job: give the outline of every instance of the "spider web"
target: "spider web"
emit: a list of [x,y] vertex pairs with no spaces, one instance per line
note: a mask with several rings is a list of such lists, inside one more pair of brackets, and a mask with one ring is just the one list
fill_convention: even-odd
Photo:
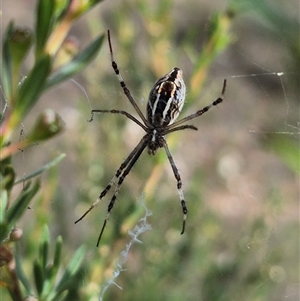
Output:
[[[271,283],[275,283],[278,287],[283,286],[286,282],[291,281],[278,300],[298,300],[299,296],[297,282],[293,282],[292,278],[299,270],[298,264],[291,266],[289,262],[283,261],[274,261],[272,257],[279,245],[283,244],[297,246],[297,244],[291,244],[290,238],[286,237],[286,243],[279,241],[283,239],[282,228],[290,227],[289,223],[297,223],[298,216],[292,213],[299,208],[296,199],[289,199],[286,205],[264,206],[264,198],[254,191],[250,191],[246,196],[247,190],[238,193],[237,187],[232,187],[232,181],[241,175],[241,162],[236,163],[242,158],[236,157],[237,151],[226,153],[219,161],[218,171],[227,183],[231,195],[239,195],[239,207],[244,206],[240,203],[246,200],[244,210],[235,208],[235,201],[226,203],[226,208],[215,203],[222,213],[225,220],[229,218],[240,218],[238,211],[249,210],[251,217],[257,216],[265,222],[265,228],[250,233],[246,231],[236,240],[241,252],[245,253],[251,263],[251,260],[263,270],[261,282],[252,289],[258,293],[262,291]],[[254,79],[254,85],[259,94],[259,99],[264,99],[271,105],[275,100],[266,83],[270,77],[277,83],[277,99],[276,108],[280,110],[279,122],[273,130],[263,128],[269,124],[263,124],[261,120],[259,128],[252,128],[253,124],[249,121],[248,130],[246,124],[242,129],[245,135],[249,134],[259,141],[265,136],[286,136],[299,145],[300,129],[299,111],[295,113],[299,108],[297,101],[293,100],[294,95],[289,95],[288,76],[298,76],[282,70],[272,71],[251,60],[251,64],[262,71],[257,73],[231,75],[229,79],[229,87],[235,80],[242,88],[244,79]],[[126,274],[126,270],[120,263],[121,259],[124,265],[128,258],[131,241],[126,247],[126,252],[122,251],[120,258],[113,273],[113,277],[104,284],[100,299],[105,301],[104,292],[108,289],[112,290],[111,284],[121,288],[115,281],[122,271]],[[271,151],[263,150],[266,156],[272,157],[266,168],[274,163],[283,175],[278,177],[284,177],[285,169]],[[232,95],[232,90],[228,92],[225,102],[227,106],[231,106],[236,99]],[[220,252],[218,261],[223,262],[232,259],[226,252]],[[173,238],[174,232],[166,233],[166,239],[170,248],[174,243]],[[183,280],[165,273],[165,277],[179,284]],[[179,165],[181,169],[186,164],[184,154],[186,150],[183,150]],[[167,185],[172,185],[173,176],[171,171],[167,171],[169,180]],[[285,181],[281,178],[284,192],[290,180]],[[299,192],[293,183],[292,187],[297,190],[289,198],[296,197]],[[155,269],[164,274],[164,270],[156,266]],[[246,53],[240,53],[243,58],[247,60]],[[215,184],[212,180],[210,189],[214,189]],[[297,252],[292,252],[291,256],[297,256]],[[235,199],[227,195],[228,200]],[[285,199],[283,195],[275,197]],[[298,263],[300,258],[294,258]],[[213,196],[206,199],[215,199]],[[258,210],[265,211],[260,214]],[[299,241],[296,233],[295,239]],[[269,207],[272,212],[267,212]],[[272,185],[269,181],[266,185]],[[251,206],[257,208],[251,210]],[[224,235],[227,239],[229,234]],[[167,297],[172,298],[170,293]],[[190,225],[194,223],[189,220]],[[234,170],[238,170],[234,175]],[[228,211],[228,207],[233,207]],[[192,278],[187,280],[192,282]],[[130,264],[127,269],[130,270]],[[268,114],[267,110],[264,114]]]
[[[229,151],[220,158],[218,168],[219,172],[229,190],[229,194],[238,196],[237,202],[233,197],[226,195],[229,200],[225,205],[220,204],[224,199],[212,201],[214,207],[218,209],[225,220],[232,218],[241,219],[247,210],[253,219],[257,218],[257,222],[264,221],[265,227],[252,232],[243,229],[241,234],[236,243],[247,256],[251,262],[258,265],[261,270],[261,282],[254,286],[253,290],[258,293],[264,291],[268,284],[273,283],[278,287],[283,287],[280,296],[272,295],[271,300],[299,300],[299,286],[295,275],[299,275],[299,252],[291,251],[291,260],[273,260],[273,256],[278,252],[299,246],[299,233],[294,229],[291,237],[283,235],[282,230],[298,224],[298,214],[299,210],[297,197],[299,197],[299,181],[290,174],[285,167],[286,159],[277,147],[267,149],[264,140],[270,137],[275,141],[283,136],[291,140],[293,144],[299,147],[300,135],[299,94],[294,93],[290,84],[290,79],[299,79],[299,73],[282,69],[279,63],[271,69],[267,65],[250,58],[246,51],[233,50],[257,72],[243,74],[236,73],[228,77],[228,88],[226,94],[226,99],[223,105],[235,112],[234,116],[239,120],[238,113],[249,110],[247,102],[256,103],[251,109],[251,115],[260,115],[259,118],[245,119],[240,131],[254,143],[262,143],[260,147],[254,147],[252,156],[247,156],[257,172],[249,171],[249,179],[253,180],[259,169],[259,164],[255,164],[255,158],[267,161],[259,163],[267,169],[272,169],[276,174],[266,173],[267,181],[250,186],[249,190],[241,190],[231,182],[242,176],[247,180],[241,172],[243,161],[242,155],[238,154],[238,147],[242,148],[240,152],[245,154],[245,148],[241,145],[236,145],[235,151]],[[185,155],[186,149],[185,147],[176,158],[181,171],[188,170],[193,164],[195,156],[191,156],[191,163]],[[267,194],[274,190],[273,198],[283,200],[273,206],[264,204]],[[233,259],[225,252],[220,252],[219,258],[220,262]],[[274,175],[275,186],[282,184],[280,195],[276,195],[276,187],[271,188]],[[171,279],[179,284],[183,282],[181,278],[165,274],[166,278]],[[166,234],[166,241],[169,242],[169,247],[173,246],[172,240],[173,232]],[[172,172],[168,170],[168,176],[170,180],[167,185],[172,185]],[[211,181],[211,191],[218,186],[215,182]],[[261,189],[260,193],[254,189],[265,185],[266,190]],[[208,200],[215,199],[217,195],[209,194]],[[193,276],[189,277],[186,282],[193,282]],[[154,268],[164,274],[164,270],[158,267]],[[226,128],[226,120],[220,122]],[[224,234],[225,239],[229,238],[229,234]],[[220,242],[224,242],[224,238],[220,237]],[[292,237],[297,243],[291,243]],[[285,195],[289,190],[294,192]],[[280,144],[287,140],[279,140]],[[271,85],[275,86],[276,94]],[[240,92],[235,96],[236,89]],[[193,148],[199,150],[196,144]],[[295,266],[290,262],[296,261]],[[130,124],[128,132],[132,130]],[[185,178],[191,180],[187,174]],[[276,123],[271,121],[276,118]],[[184,261],[184,256],[179,261]],[[245,79],[248,83],[245,87]],[[171,293],[167,297],[171,298]],[[227,121],[230,127],[231,123]]]
[[[224,263],[234,261],[230,247],[235,246],[245,255],[250,264],[259,265],[261,281],[252,288],[256,292],[263,291],[270,283],[274,283],[281,295],[272,295],[269,300],[295,301],[299,299],[299,251],[292,249],[299,247],[299,179],[290,172],[285,157],[277,146],[268,149],[265,143],[293,141],[299,148],[300,130],[299,101],[299,90],[294,92],[292,81],[299,81],[299,73],[292,72],[278,62],[270,68],[274,61],[264,61],[260,57],[261,47],[250,53],[245,47],[241,48],[235,47],[231,56],[224,55],[217,64],[223,71],[208,89],[210,94],[205,101],[215,97],[216,81],[221,82],[225,76],[228,80],[226,98],[222,106],[213,113],[215,120],[202,128],[202,120],[196,121],[201,137],[201,141],[190,144],[191,155],[186,156],[186,147],[181,146],[174,156],[183,177],[185,193],[191,188],[195,169],[195,156],[201,157],[196,163],[205,169],[205,163],[209,168],[204,172],[207,178],[205,191],[201,191],[203,202],[200,209],[189,213],[187,232],[196,231],[194,245],[190,246],[186,244],[187,240],[179,235],[173,228],[165,233],[156,230],[163,224],[159,221],[164,218],[169,222],[169,215],[174,214],[180,227],[180,207],[177,215],[175,205],[176,193],[172,171],[166,163],[165,171],[168,175],[155,194],[175,209],[160,215],[154,203],[147,205],[154,212],[154,216],[148,221],[149,209],[145,208],[146,214],[138,231],[149,230],[149,222],[157,235],[164,239],[157,241],[158,248],[149,245],[143,236],[139,237],[146,249],[150,248],[154,258],[142,257],[140,270],[146,270],[140,278],[146,279],[145,274],[154,270],[167,282],[175,284],[172,290],[161,292],[165,299],[174,297],[183,291],[188,301],[194,296],[198,269],[186,268],[183,278],[178,271],[173,274],[160,266],[158,256],[163,256],[172,249],[193,247],[198,244],[204,247],[214,239],[218,250],[214,259],[217,266],[223,267]],[[129,273],[134,269],[132,260],[128,260],[135,235],[128,236],[129,244],[125,244],[117,260],[116,268],[111,270],[112,278],[105,283],[99,279],[93,280],[99,285],[92,287],[96,299],[105,300],[104,292],[113,291],[116,286],[128,290],[122,277],[140,277],[138,273]],[[69,192],[87,184],[80,178],[80,183],[70,183],[68,175],[75,170],[68,165],[62,176],[62,187],[69,187],[64,191],[65,199],[64,212],[70,212],[76,198]],[[95,225],[89,230],[73,230],[73,216],[65,218],[66,222],[54,228],[55,233],[70,235],[70,240],[83,242],[85,231],[96,237]],[[202,224],[197,224],[197,219],[204,219],[202,211],[213,211],[227,228],[221,233]],[[19,174],[23,177],[32,171],[27,162],[42,160],[37,158],[28,150],[21,150],[18,158]],[[82,121],[73,109],[74,103],[68,100],[68,106],[58,109],[71,128]],[[186,267],[190,264],[186,260],[186,252],[178,252],[174,265]],[[100,99],[115,98],[120,92],[116,81],[116,87],[114,92],[101,91]],[[101,170],[99,164],[87,171],[94,177],[103,177],[107,170]],[[232,68],[222,65],[224,60],[235,65],[234,59],[243,62],[239,68]],[[19,140],[25,138],[28,121],[21,125]],[[93,97],[76,82],[86,102]],[[91,245],[92,254],[87,255],[87,259],[98,260],[99,255]],[[220,270],[218,275],[224,275],[229,279],[235,279],[233,269],[227,275],[225,270]],[[91,199],[100,192],[99,187],[91,189],[87,198]],[[83,286],[91,285],[87,273],[83,270]],[[244,224],[248,225],[256,219],[257,229],[248,229]],[[38,145],[33,147],[37,152],[46,151],[45,145]],[[195,141],[195,133],[189,133],[184,141],[191,140]],[[133,131],[132,124],[126,124],[126,135]],[[103,207],[94,209],[105,212],[106,208],[104,203]],[[201,261],[200,269],[208,267]],[[70,135],[79,133],[77,127]],[[226,240],[235,242],[226,246]],[[88,118],[91,104],[86,110]],[[118,202],[117,207],[122,207],[123,202]],[[223,154],[218,153],[217,149],[223,149]],[[75,210],[83,212],[83,206]],[[191,198],[188,205],[196,201]],[[213,156],[220,159],[213,162]],[[98,287],[103,287],[100,295]],[[292,140],[279,140],[283,137]],[[96,121],[95,128],[100,129]],[[220,191],[220,185],[226,188]],[[278,42],[285,41],[282,37]],[[75,162],[69,162],[73,167]],[[211,173],[217,173],[216,178]],[[257,225],[263,223],[264,227]]]

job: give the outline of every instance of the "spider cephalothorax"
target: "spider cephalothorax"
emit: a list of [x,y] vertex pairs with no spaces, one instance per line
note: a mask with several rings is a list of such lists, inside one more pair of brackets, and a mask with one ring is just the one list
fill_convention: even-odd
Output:
[[141,119],[141,121],[125,111],[119,110],[91,110],[91,122],[95,113],[107,113],[120,114],[124,115],[142,128],[146,133],[134,149],[124,161],[121,165],[112,179],[106,187],[100,194],[98,198],[91,206],[75,223],[83,219],[98,203],[107,193],[117,180],[115,191],[109,204],[107,212],[97,243],[98,246],[110,214],[113,207],[121,186],[124,180],[147,146],[149,155],[154,155],[159,148],[164,148],[176,179],[178,192],[183,213],[183,222],[181,234],[185,232],[185,223],[188,210],[187,209],[182,188],[181,177],[170,152],[165,137],[168,134],[177,131],[187,129],[197,130],[196,126],[183,124],[188,121],[202,115],[212,107],[217,105],[223,101],[226,85],[226,80],[224,80],[221,96],[209,105],[182,119],[176,121],[183,107],[185,100],[186,89],[182,75],[182,70],[176,67],[168,73],[156,81],[150,92],[147,107],[147,118],[142,113],[126,85],[119,71],[117,64],[114,60],[109,30],[108,33],[108,40],[113,70],[117,76],[124,93],[134,108]]

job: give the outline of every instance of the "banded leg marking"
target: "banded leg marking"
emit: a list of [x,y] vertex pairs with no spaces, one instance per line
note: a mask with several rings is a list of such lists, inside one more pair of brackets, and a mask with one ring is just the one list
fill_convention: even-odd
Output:
[[177,188],[181,204],[183,213],[183,221],[181,234],[183,234],[185,230],[186,220],[188,211],[185,200],[184,195],[182,188],[182,183],[180,175],[177,167],[173,159],[167,144],[165,140],[163,138],[163,145],[167,155],[169,161],[173,171],[175,177],[177,181]]

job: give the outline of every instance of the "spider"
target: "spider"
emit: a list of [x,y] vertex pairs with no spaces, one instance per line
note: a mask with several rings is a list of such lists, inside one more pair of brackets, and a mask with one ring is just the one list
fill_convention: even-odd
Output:
[[166,141],[165,136],[173,132],[187,129],[198,130],[194,125],[182,125],[186,122],[200,116],[206,112],[212,107],[217,105],[223,101],[226,87],[226,78],[224,81],[222,91],[220,97],[218,98],[209,105],[186,117],[176,121],[183,107],[185,101],[186,87],[182,77],[183,73],[181,69],[175,67],[168,73],[156,81],[150,92],[147,107],[147,119],[141,111],[126,85],[120,72],[117,64],[114,58],[109,29],[108,31],[108,43],[111,57],[112,67],[127,98],[141,119],[141,121],[127,112],[122,110],[99,110],[97,109],[91,110],[91,114],[90,123],[93,119],[95,113],[105,113],[120,114],[124,115],[142,128],[146,133],[134,149],[123,162],[111,180],[106,187],[100,194],[98,198],[90,207],[75,223],[75,224],[82,220],[100,201],[108,192],[118,179],[115,191],[108,206],[107,213],[97,241],[98,248],[101,238],[123,182],[142,153],[148,147],[148,155],[155,155],[159,148],[164,148],[177,182],[177,188],[183,213],[182,234],[184,234],[187,215],[188,212],[182,188],[182,183],[180,175],[171,154]]

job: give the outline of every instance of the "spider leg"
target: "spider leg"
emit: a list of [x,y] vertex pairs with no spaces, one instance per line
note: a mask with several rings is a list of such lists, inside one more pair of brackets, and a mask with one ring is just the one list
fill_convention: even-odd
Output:
[[110,51],[111,60],[113,69],[126,96],[138,114],[143,121],[145,125],[148,125],[149,123],[141,111],[131,94],[129,89],[127,87],[119,70],[116,62],[114,59],[113,53],[111,40],[110,36],[110,32],[108,29],[108,40]]
[[144,142],[145,135],[134,149],[123,162],[119,168],[116,173],[103,191],[102,191],[97,199],[90,207],[79,219],[75,221],[75,224],[82,220],[93,208],[97,206],[97,205],[101,200],[107,193],[114,184],[115,182],[119,177],[122,173],[125,168],[129,165],[136,154],[136,153],[140,151],[141,148],[145,149]]
[[137,119],[132,115],[125,111],[121,110],[114,110],[116,109],[108,110],[102,110],[94,109],[96,110],[91,110],[91,116],[90,120],[88,120],[89,122],[93,121],[94,115],[94,113],[100,114],[101,113],[105,113],[120,114],[124,115],[131,120],[137,124],[141,127],[146,131],[147,131],[147,129],[144,124],[143,124]]
[[182,208],[183,214],[183,221],[181,234],[183,234],[185,230],[185,227],[187,215],[188,210],[187,209],[186,203],[184,198],[184,194],[182,188],[182,183],[180,175],[175,163],[173,159],[165,139],[163,139],[163,146],[165,150],[169,161],[173,171],[175,177],[177,181],[177,187],[180,200]]
[[223,83],[223,86],[221,94],[219,98],[218,98],[209,105],[186,117],[182,119],[181,119],[167,127],[166,131],[167,130],[172,129],[176,127],[180,124],[185,123],[185,122],[200,116],[207,112],[208,110],[214,106],[216,106],[222,102],[223,101],[226,88],[226,78]]
[[126,167],[121,174],[117,183],[114,194],[108,206],[108,208],[106,216],[104,220],[102,228],[99,235],[97,243],[97,247],[98,247],[103,233],[107,223],[111,211],[113,207],[119,192],[122,184],[125,178],[129,173],[136,162],[148,144],[148,135],[145,135],[140,142],[136,148],[136,152],[134,154],[131,158]]
[[166,135],[173,132],[182,130],[187,129],[198,130],[198,128],[192,125],[184,125],[180,126],[173,128],[170,129],[165,131],[163,134],[164,135]]

